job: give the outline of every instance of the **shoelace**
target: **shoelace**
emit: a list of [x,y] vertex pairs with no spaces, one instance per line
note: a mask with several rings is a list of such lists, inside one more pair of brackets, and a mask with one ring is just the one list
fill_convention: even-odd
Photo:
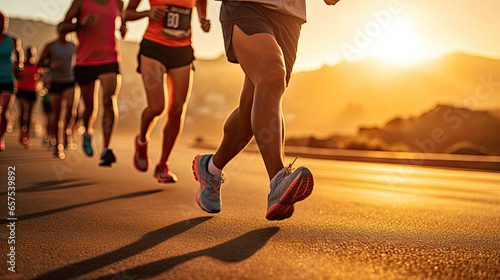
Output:
[[226,180],[221,177],[215,176],[210,176],[210,179],[212,183],[210,185],[210,189],[211,193],[213,193],[217,196],[219,196],[220,192],[220,188],[222,183]]
[[299,156],[298,154],[293,161],[289,164],[285,172],[282,176],[283,177],[292,173],[294,169],[292,169],[292,166],[298,158]]
[[294,169],[292,169],[292,166],[298,158],[299,156],[298,154],[295,159],[290,163],[284,173],[282,174],[276,179],[275,186],[279,185],[282,180],[288,175],[292,173]]

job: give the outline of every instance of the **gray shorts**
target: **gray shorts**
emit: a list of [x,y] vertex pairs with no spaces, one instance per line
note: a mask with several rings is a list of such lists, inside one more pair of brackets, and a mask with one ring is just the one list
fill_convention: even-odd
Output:
[[304,22],[302,19],[272,10],[260,4],[251,2],[241,2],[223,1],[221,7],[220,16],[225,46],[226,55],[229,61],[235,63],[239,63],[232,48],[232,38],[233,26],[236,25],[247,35],[252,35],[258,33],[267,33],[274,36],[283,53],[286,70],[286,81],[288,85],[296,58],[298,41],[300,34],[301,26]]

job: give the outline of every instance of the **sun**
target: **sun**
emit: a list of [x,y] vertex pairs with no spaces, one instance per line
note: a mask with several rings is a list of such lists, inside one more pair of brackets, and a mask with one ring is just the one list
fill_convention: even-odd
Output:
[[376,40],[373,50],[373,56],[389,63],[399,65],[405,65],[421,61],[425,58],[425,53],[421,42],[417,36],[413,27],[410,22],[402,18],[398,18],[385,28],[381,34]]

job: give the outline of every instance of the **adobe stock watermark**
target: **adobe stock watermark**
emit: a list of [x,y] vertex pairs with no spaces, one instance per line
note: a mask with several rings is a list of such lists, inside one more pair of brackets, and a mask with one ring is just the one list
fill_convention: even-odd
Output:
[[390,25],[396,15],[403,13],[403,1],[399,0],[390,0],[385,8],[377,11],[372,11],[371,14],[372,19],[365,24],[362,28],[358,27],[355,28],[355,34],[351,42],[341,42],[340,47],[341,51],[346,61],[351,61],[355,60],[361,56],[364,50],[372,44],[376,37],[382,34],[383,30]]
[[[459,129],[463,124],[465,119],[469,118],[471,115],[469,110],[477,110],[481,104],[488,100],[495,94],[500,94],[500,76],[496,76],[490,74],[487,76],[477,76],[478,83],[475,88],[473,93],[456,104],[454,108],[449,108],[442,113],[442,120],[449,125],[446,129],[455,131]],[[414,153],[415,158],[409,159],[402,159],[397,170],[391,174],[385,176],[387,182],[391,183],[395,183],[403,181],[404,177],[411,175],[415,172],[409,165],[422,165],[429,154],[437,152],[437,145],[445,142],[449,136],[444,127],[436,127],[429,132],[428,137],[421,139],[415,139],[414,143],[418,149],[418,153]]]

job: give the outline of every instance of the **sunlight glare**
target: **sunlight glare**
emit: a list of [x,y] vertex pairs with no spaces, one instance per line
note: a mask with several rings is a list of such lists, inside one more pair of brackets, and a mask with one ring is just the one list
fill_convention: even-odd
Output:
[[404,65],[414,63],[420,61],[424,58],[424,52],[421,44],[410,22],[400,18],[395,20],[386,28],[377,41],[374,47],[373,55],[378,58],[389,63],[399,65]]

